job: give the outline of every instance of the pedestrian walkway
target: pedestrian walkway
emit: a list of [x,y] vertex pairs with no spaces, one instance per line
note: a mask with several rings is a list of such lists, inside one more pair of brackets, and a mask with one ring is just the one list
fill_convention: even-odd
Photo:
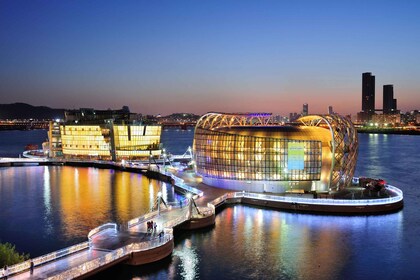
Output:
[[[66,279],[73,278],[101,270],[110,264],[126,261],[130,256],[132,252],[146,251],[173,241],[172,228],[184,222],[191,216],[189,204],[182,207],[166,207],[162,205],[160,211],[156,211],[135,219],[122,226],[121,225],[119,230],[117,225],[112,223],[106,224],[91,231],[89,235],[89,246],[81,251],[58,258],[54,258],[49,262],[40,264],[36,264],[32,275],[29,270],[29,261],[21,264],[19,264],[27,268],[26,272],[11,275],[8,279]],[[147,226],[148,222],[153,222],[157,225],[150,230]]]

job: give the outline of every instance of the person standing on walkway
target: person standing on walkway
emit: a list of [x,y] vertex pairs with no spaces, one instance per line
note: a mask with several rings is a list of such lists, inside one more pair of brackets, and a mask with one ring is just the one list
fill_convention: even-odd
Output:
[[8,279],[8,267],[9,266],[5,265],[3,271],[4,269],[3,273],[4,279]]
[[34,268],[34,264],[32,260],[31,259],[30,266],[30,274],[33,275]]
[[157,232],[157,224],[158,223],[154,222],[154,234],[158,233]]

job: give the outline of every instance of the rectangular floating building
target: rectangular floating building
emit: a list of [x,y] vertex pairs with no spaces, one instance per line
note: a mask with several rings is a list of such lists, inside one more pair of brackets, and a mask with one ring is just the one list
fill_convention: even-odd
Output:
[[50,123],[49,135],[49,156],[55,158],[60,157],[69,158],[111,160],[116,161],[124,159],[131,160],[149,159],[150,155],[158,157],[161,153],[160,141],[161,131],[161,125],[146,125],[130,120],[130,114],[127,106],[121,110],[114,110],[96,111],[92,109],[84,109],[67,111],[65,115],[66,119],[64,122],[56,121]]

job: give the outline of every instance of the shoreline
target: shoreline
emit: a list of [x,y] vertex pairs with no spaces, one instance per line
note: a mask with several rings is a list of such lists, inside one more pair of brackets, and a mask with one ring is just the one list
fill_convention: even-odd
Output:
[[359,129],[358,127],[357,132],[357,133],[368,134],[384,134],[403,135],[420,135],[420,130],[401,130],[383,129]]

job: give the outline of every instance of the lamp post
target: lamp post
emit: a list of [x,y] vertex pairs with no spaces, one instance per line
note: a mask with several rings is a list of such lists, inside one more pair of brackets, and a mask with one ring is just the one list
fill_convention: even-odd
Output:
[[158,215],[160,215],[160,206],[162,198],[162,192],[159,191],[157,194],[157,198],[158,210]]
[[188,217],[188,219],[191,219],[192,215],[192,204],[193,206],[192,199],[192,195],[191,193],[187,193],[186,196],[188,200],[189,204]]

